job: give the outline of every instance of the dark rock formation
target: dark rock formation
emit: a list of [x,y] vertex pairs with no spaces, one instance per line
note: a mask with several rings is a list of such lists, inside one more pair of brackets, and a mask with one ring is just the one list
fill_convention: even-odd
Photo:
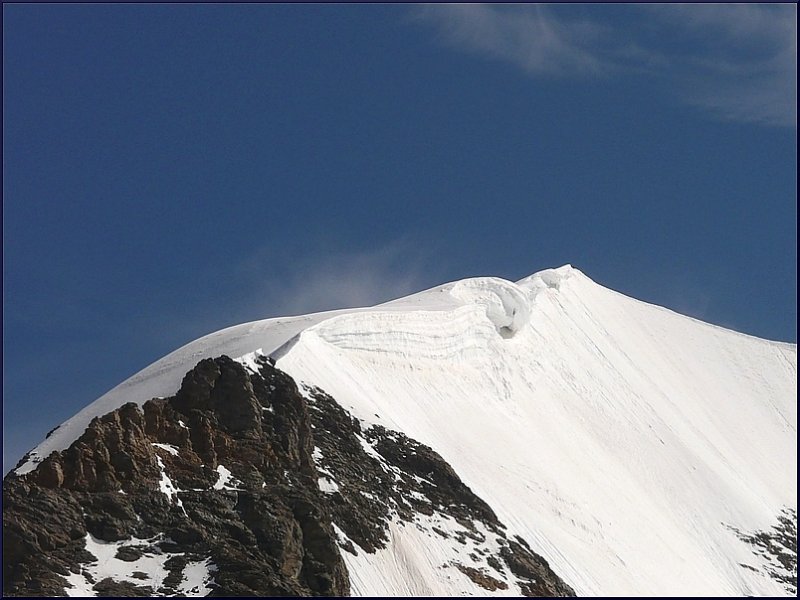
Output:
[[[7,475],[3,485],[4,595],[64,596],[66,589],[89,590],[100,596],[204,595],[349,595],[349,578],[341,552],[373,552],[386,545],[389,522],[405,522],[471,550],[471,564],[448,564],[485,589],[505,589],[506,581],[515,581],[523,593],[533,595],[572,595],[572,590],[521,540],[507,539],[504,525],[435,452],[399,433],[379,427],[365,428],[318,388],[301,394],[293,380],[267,359],[260,359],[258,374],[225,357],[203,360],[186,375],[175,397],[147,401],[141,406],[131,403],[94,420],[67,450],[51,454],[33,471],[23,476]],[[98,553],[113,557],[115,573],[98,572]],[[423,521],[427,516],[452,525],[446,532]],[[327,479],[331,488],[321,492],[319,482]],[[335,532],[335,522],[347,539]],[[491,537],[493,551],[485,543]]]
[[[328,495],[333,519],[351,541],[365,551],[371,552],[386,545],[388,523],[392,521],[411,524],[431,535],[444,537],[463,547],[465,556],[472,564],[448,564],[466,575],[479,586],[489,590],[506,589],[508,584],[496,578],[516,581],[522,594],[528,596],[574,596],[574,591],[554,573],[544,558],[532,552],[522,538],[508,539],[503,525],[489,506],[468,488],[444,459],[430,448],[402,434],[377,425],[365,428],[329,396],[317,388],[309,388],[307,396],[314,429],[318,470],[336,483],[338,489]],[[437,527],[435,522],[449,523],[449,532]],[[344,549],[356,553],[356,549],[342,545]]]
[[[728,526],[742,541],[750,545],[754,554],[762,557],[768,563],[762,568],[765,574],[781,584],[792,595],[797,595],[797,515],[796,510],[786,507],[777,517],[777,523],[768,530],[751,533],[745,533],[734,527]],[[741,567],[758,572],[763,571],[757,567],[742,563]]]
[[[210,558],[215,567],[212,595],[348,595],[348,574],[337,548],[326,501],[318,489],[310,424],[305,401],[290,378],[265,361],[261,377],[247,372],[242,365],[224,356],[214,360],[203,360],[185,376],[181,389],[174,398],[150,400],[141,407],[131,403],[92,421],[83,435],[64,452],[51,454],[36,470],[22,477],[8,476],[4,482],[4,593],[16,595],[64,595],[65,575],[81,572],[94,558],[84,550],[87,532],[98,541],[151,540],[162,534],[150,554],[173,555],[162,589],[148,589],[131,581],[102,580],[92,586],[99,595],[144,595],[176,593],[187,561]],[[125,546],[116,554],[118,559],[135,561],[147,547]],[[232,473],[230,489],[214,489],[221,479],[220,466]],[[181,492],[164,493],[164,483]]]

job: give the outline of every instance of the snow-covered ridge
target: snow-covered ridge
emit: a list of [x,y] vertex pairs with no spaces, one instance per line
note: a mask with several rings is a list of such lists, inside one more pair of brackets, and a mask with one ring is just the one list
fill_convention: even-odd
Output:
[[[474,278],[442,285],[373,307],[334,310],[306,315],[265,319],[234,326],[212,333],[187,344],[150,365],[115,387],[62,424],[28,454],[26,461],[13,471],[20,475],[27,473],[52,452],[64,450],[81,435],[92,418],[105,414],[128,402],[143,403],[151,398],[168,396],[176,392],[185,373],[201,360],[224,354],[233,357],[240,357],[258,350],[269,355],[275,353],[310,327],[342,315],[362,315],[373,312],[398,313],[397,317],[402,321],[403,315],[414,311],[456,311],[464,306],[480,312],[481,304],[495,320],[497,328],[512,324],[513,317],[502,316],[503,298],[512,296],[522,302],[526,288],[529,300],[540,289],[525,282],[536,281],[542,278],[557,279],[583,275],[569,265],[557,269],[550,269],[533,275],[521,281],[519,290],[513,283],[497,278]],[[492,284],[499,290],[495,295],[491,291]]]
[[[456,283],[447,292],[464,303],[448,312],[375,313],[338,316],[306,329],[276,365],[297,379],[318,385],[361,420],[399,431],[435,449],[516,534],[527,540],[580,595],[783,595],[787,591],[764,574],[764,565],[726,525],[752,531],[768,529],[784,507],[797,507],[797,346],[766,341],[709,325],[602,288],[572,268],[539,273],[515,284],[485,278]],[[403,592],[375,579],[358,591],[369,596]],[[392,568],[392,552],[381,569]]]
[[[692,319],[604,288],[572,267],[542,271],[515,283],[487,276],[453,282],[378,306],[259,321],[222,330],[184,346],[122,383],[59,427],[16,472],[27,473],[48,453],[66,448],[93,418],[125,404],[176,393],[184,374],[203,358],[227,354],[252,369],[257,352],[275,356],[278,367],[299,381],[322,389],[365,424],[380,424],[430,446],[446,460],[476,495],[486,501],[512,534],[524,538],[579,595],[779,595],[787,591],[764,573],[764,564],[734,532],[767,530],[782,510],[797,508],[797,346],[754,338]],[[410,588],[397,562],[411,547],[432,570],[442,557],[398,530],[393,547],[352,565],[354,588],[366,595],[403,594]],[[372,571],[396,573],[388,579],[367,576]],[[435,580],[424,580],[427,589],[437,589]]]
[[[393,361],[403,356],[411,361],[428,360],[446,361],[452,366],[456,362],[484,357],[484,350],[491,345],[502,345],[526,328],[537,326],[530,320],[539,295],[543,292],[555,293],[565,280],[578,273],[569,266],[556,270],[548,270],[529,277],[516,284],[499,278],[482,277],[462,280],[439,288],[439,294],[445,293],[453,308],[446,311],[421,308],[399,312],[370,311],[337,315],[304,330],[298,338],[304,341],[315,335],[327,343],[342,349],[391,355]],[[403,306],[402,298],[391,306]]]

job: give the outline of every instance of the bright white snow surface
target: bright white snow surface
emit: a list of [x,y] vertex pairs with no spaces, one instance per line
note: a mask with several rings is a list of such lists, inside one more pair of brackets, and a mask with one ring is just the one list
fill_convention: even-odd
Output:
[[237,487],[240,482],[234,478],[231,472],[223,465],[218,465],[216,469],[218,476],[217,482],[213,485],[213,489],[218,490],[238,490],[241,488]]
[[[83,432],[90,419],[127,403],[175,393],[185,372],[203,358],[226,354],[236,358],[260,349],[278,358],[277,366],[298,380],[321,387],[358,418],[394,429],[434,448],[514,533],[523,537],[579,595],[785,595],[786,591],[770,579],[739,564],[762,565],[726,525],[745,531],[770,528],[782,507],[797,508],[797,345],[762,340],[710,325],[605,289],[572,267],[539,272],[516,283],[494,278],[475,278],[448,284],[373,308],[344,310],[244,324],[206,336],[174,352],[122,383],[62,425],[32,456],[34,460],[66,447]],[[345,555],[356,594],[446,593],[440,567],[451,558],[414,527],[392,526],[390,547],[375,554]],[[16,471],[23,474],[37,466],[31,460]]]

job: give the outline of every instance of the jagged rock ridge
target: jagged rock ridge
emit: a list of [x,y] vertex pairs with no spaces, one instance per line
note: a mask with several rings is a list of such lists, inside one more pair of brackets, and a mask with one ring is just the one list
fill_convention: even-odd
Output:
[[365,427],[319,388],[309,388],[307,394],[315,434],[317,466],[325,481],[322,487],[328,491],[329,505],[334,521],[344,533],[342,547],[353,554],[358,554],[351,540],[365,552],[383,548],[388,541],[387,529],[390,522],[417,528],[430,538],[440,537],[450,541],[458,556],[439,566],[457,569],[480,587],[490,591],[509,588],[509,583],[516,585],[520,594],[528,596],[571,596],[575,593],[552,570],[545,559],[535,554],[521,537],[506,537],[504,524],[500,522],[490,507],[470,490],[447,463],[430,448],[396,432],[377,425]]
[[745,533],[734,527],[728,526],[741,540],[751,546],[753,554],[762,559],[760,568],[747,563],[741,563],[742,567],[753,571],[762,573],[780,583],[793,596],[797,596],[797,511],[788,507],[783,509],[777,517],[777,523],[765,531],[757,531],[753,533]]
[[572,591],[521,538],[508,539],[497,517],[435,452],[399,433],[375,426],[365,428],[319,388],[300,391],[293,380],[263,357],[249,368],[225,356],[203,360],[185,376],[176,396],[125,405],[91,422],[85,433],[63,452],[53,452],[31,473],[4,479],[4,594],[13,595],[171,596],[176,595],[349,595],[348,569],[341,553],[373,553],[387,546],[389,524],[415,527],[454,546],[459,559],[440,566],[473,582],[477,591],[508,589],[510,584],[526,595],[572,595]]

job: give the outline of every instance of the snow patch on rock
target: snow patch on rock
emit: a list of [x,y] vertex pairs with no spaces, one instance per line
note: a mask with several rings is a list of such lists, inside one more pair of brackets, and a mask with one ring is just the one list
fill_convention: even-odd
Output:
[[318,486],[320,490],[324,493],[331,494],[339,491],[339,487],[335,480],[331,479],[325,476],[318,478]]
[[186,512],[182,502],[179,497],[179,492],[183,491],[174,485],[167,473],[166,468],[161,457],[156,456],[157,463],[161,472],[161,478],[159,482],[159,489],[167,498],[170,504],[174,503],[172,499],[186,516]]
[[259,362],[266,358],[262,348],[258,348],[257,350],[245,354],[233,359],[243,365],[250,373],[257,374],[259,373],[260,367]]
[[[149,587],[156,593],[160,590],[169,573],[166,564],[169,559],[183,554],[162,551],[158,546],[163,536],[159,535],[149,539],[134,538],[113,542],[102,541],[88,533],[85,538],[85,549],[94,556],[96,560],[81,565],[81,573],[71,573],[65,577],[68,583],[65,587],[65,594],[70,597],[98,597],[98,592],[92,588],[96,583],[108,578],[114,581]],[[209,557],[204,560],[188,562],[183,570],[183,578],[178,590],[178,595],[188,597],[200,597],[208,595],[212,591],[213,573],[217,569]],[[118,552],[125,547],[136,547],[142,554],[134,560],[124,560],[118,557]]]
[[[174,456],[179,456],[179,449],[173,445],[169,444],[161,443],[152,443],[152,445],[156,447],[166,451]],[[178,422],[181,423],[183,422]]]
[[193,561],[186,564],[183,571],[183,578],[178,590],[178,595],[188,597],[205,597],[212,591],[213,575],[217,570],[216,566],[212,561],[210,557],[200,561]]
[[218,465],[216,471],[218,474],[218,479],[213,486],[213,489],[220,490],[241,491],[240,483],[224,465]]

